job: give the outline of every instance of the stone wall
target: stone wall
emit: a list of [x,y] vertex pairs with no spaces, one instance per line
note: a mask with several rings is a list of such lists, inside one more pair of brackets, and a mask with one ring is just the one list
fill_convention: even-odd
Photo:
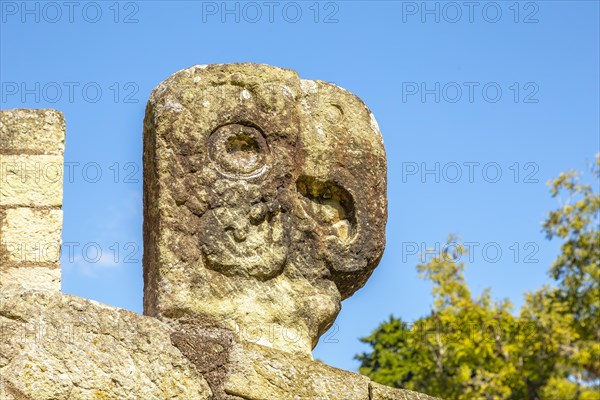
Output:
[[367,377],[328,366],[310,359],[242,340],[233,332],[210,320],[193,321],[188,325],[169,325],[157,319],[62,293],[42,290],[28,290],[15,286],[0,290],[0,400],[62,400],[71,399],[160,400],[169,399],[192,400],[436,400],[429,396],[410,391],[390,388],[374,383]]
[[62,223],[63,159],[65,144],[65,122],[62,113],[52,110],[15,109],[6,111],[0,111],[0,285],[18,283],[24,286],[60,291],[60,270],[59,259]]

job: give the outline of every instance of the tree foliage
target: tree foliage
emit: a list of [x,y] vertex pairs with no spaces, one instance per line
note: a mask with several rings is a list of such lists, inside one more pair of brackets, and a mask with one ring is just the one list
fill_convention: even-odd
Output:
[[[449,239],[454,253],[442,252],[432,259],[417,266],[421,277],[432,282],[434,302],[431,313],[412,324],[392,316],[361,341],[371,345],[371,351],[356,356],[361,363],[360,372],[385,385],[419,391],[450,400],[494,399],[537,400],[563,399],[596,400],[600,399],[600,320],[598,314],[600,302],[600,241],[599,222],[600,196],[591,186],[582,183],[578,174],[571,170],[550,182],[552,196],[568,195],[560,207],[549,213],[542,227],[549,239],[558,238],[562,241],[560,253],[548,272],[556,283],[526,294],[524,307],[516,314],[512,312],[512,305],[507,301],[494,301],[488,289],[478,296],[472,294],[464,278],[464,256],[466,251],[452,235]],[[593,167],[594,180],[600,179],[600,156]]]

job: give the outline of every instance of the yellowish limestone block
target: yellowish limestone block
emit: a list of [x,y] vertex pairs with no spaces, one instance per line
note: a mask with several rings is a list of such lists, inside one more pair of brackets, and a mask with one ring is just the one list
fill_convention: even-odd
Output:
[[0,399],[57,400],[92,399],[108,399],[121,400],[128,399],[161,400],[167,399],[204,400],[213,399],[210,389],[205,380],[171,342],[169,336],[172,329],[158,320],[89,300],[55,292],[26,290],[17,286],[0,289],[0,389]]
[[441,400],[436,398],[420,393],[408,390],[396,389],[376,383],[372,382],[371,381],[370,386],[371,400]]
[[46,109],[15,109],[0,111],[0,286],[5,287],[12,284],[20,284],[24,287],[60,291],[60,274],[59,261],[61,240],[62,218],[63,174],[64,170],[65,122],[63,114],[56,110]]
[[61,273],[60,268],[39,267],[31,266],[26,268],[20,267],[4,267],[0,268],[0,282],[2,287],[15,284],[34,289],[41,289],[55,291],[61,291]]
[[63,114],[56,110],[50,109],[14,109],[9,110],[0,111],[0,152],[7,154],[42,154],[63,155],[65,143],[65,122]]
[[344,399],[361,400],[369,400],[369,378],[356,374],[334,368],[307,358],[292,357],[287,353],[242,341],[240,346],[236,347],[231,356],[232,366],[224,384],[224,389],[227,394],[239,396],[244,399],[255,400],[287,400],[300,399],[323,400],[340,400]]
[[0,155],[0,206],[50,207],[60,207],[62,203],[63,189],[63,157],[58,155]]
[[11,208],[0,210],[0,261],[3,267],[12,266],[37,264],[58,267],[61,238],[62,216],[62,210],[54,209]]

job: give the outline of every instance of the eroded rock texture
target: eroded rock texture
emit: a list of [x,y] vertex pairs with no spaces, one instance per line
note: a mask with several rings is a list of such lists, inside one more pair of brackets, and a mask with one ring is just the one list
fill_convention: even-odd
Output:
[[27,290],[19,286],[3,286],[0,293],[0,399],[34,400],[93,399],[142,399],[153,400],[176,399],[205,400],[214,398],[206,381],[185,356],[171,343],[170,336],[172,329],[155,319],[85,299],[56,292],[40,290]]
[[387,213],[386,188],[386,161],[382,139],[373,115],[361,100],[346,90],[326,82],[301,80],[295,71],[257,64],[230,64],[192,67],[174,74],[155,89],[148,103],[144,125],[144,306],[146,314],[167,320],[175,320],[190,316],[211,317],[236,330],[244,339],[283,350],[309,355],[319,338],[332,324],[340,309],[340,302],[363,286],[380,260],[384,248]]
[[0,289],[0,399],[5,400],[293,400],[436,400],[432,397],[409,391],[385,387],[372,382],[367,377],[334,368],[306,358],[248,342],[210,319],[184,319],[168,324],[159,320],[85,299],[52,291],[27,289],[21,286],[7,285]]

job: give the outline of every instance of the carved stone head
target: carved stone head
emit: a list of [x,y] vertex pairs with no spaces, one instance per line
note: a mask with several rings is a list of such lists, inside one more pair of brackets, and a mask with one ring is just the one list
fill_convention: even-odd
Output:
[[324,82],[303,80],[292,70],[255,64],[197,66],[175,73],[154,90],[147,106],[144,130],[144,306],[146,314],[165,319],[177,319],[192,316],[215,318],[240,332],[243,338],[287,351],[309,354],[320,336],[331,326],[341,307],[341,301],[363,286],[380,260],[385,244],[385,227],[387,216],[385,152],[381,135],[373,115],[359,98],[336,85]]

